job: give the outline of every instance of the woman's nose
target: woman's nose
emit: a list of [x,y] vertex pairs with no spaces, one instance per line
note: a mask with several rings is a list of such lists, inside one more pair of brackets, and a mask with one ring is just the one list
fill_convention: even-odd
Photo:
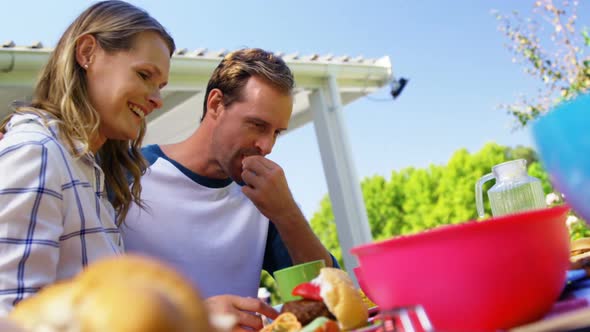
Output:
[[150,104],[152,105],[154,109],[158,109],[162,107],[163,105],[163,100],[159,89],[156,90],[156,91],[151,94],[150,93],[149,100]]

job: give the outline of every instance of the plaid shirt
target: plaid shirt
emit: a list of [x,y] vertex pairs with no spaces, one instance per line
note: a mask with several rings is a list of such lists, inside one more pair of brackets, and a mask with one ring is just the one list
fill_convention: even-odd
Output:
[[16,114],[10,121],[4,139],[0,140],[0,315],[6,314],[17,303],[46,285],[62,279],[71,277],[81,271],[84,266],[104,256],[118,254],[123,251],[121,236],[115,222],[114,210],[107,197],[104,185],[104,175],[91,153],[75,159],[58,136],[56,126],[52,124],[46,125],[39,116],[32,114]]

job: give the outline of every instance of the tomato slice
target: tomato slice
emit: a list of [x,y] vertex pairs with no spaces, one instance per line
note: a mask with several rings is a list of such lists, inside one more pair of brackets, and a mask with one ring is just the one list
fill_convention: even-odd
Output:
[[320,288],[319,286],[309,282],[305,282],[305,283],[300,284],[293,289],[292,291],[292,295],[296,296],[300,296],[304,298],[305,299],[317,300],[318,301],[323,301],[323,300],[320,294]]

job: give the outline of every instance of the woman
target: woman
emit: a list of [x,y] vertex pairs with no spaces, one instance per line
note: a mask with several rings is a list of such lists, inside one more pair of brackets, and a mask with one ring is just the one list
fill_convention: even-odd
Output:
[[[132,201],[141,206],[139,178],[145,170],[146,164],[139,151],[145,128],[145,116],[162,106],[160,91],[167,82],[171,56],[175,48],[174,41],[162,26],[146,12],[122,1],[104,1],[92,5],[71,24],[59,41],[38,81],[32,103],[19,105],[14,112],[0,127],[5,136],[0,142],[0,260],[0,314],[8,312],[16,303],[52,282],[73,276],[88,264],[102,257],[122,253],[123,247],[118,226],[124,218]],[[133,186],[128,186],[127,175],[132,176]]]

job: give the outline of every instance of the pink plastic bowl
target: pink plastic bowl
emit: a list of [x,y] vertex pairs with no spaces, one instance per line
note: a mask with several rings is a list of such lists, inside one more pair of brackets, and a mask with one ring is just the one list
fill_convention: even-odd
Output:
[[562,206],[500,217],[478,222],[474,221],[441,227],[415,235],[394,238],[353,248],[351,252],[359,258],[365,286],[369,291],[372,299],[382,310],[417,304],[423,305],[436,330],[469,331],[485,331],[510,328],[539,319],[550,310],[563,288],[569,263],[569,236],[565,221],[569,207]]

